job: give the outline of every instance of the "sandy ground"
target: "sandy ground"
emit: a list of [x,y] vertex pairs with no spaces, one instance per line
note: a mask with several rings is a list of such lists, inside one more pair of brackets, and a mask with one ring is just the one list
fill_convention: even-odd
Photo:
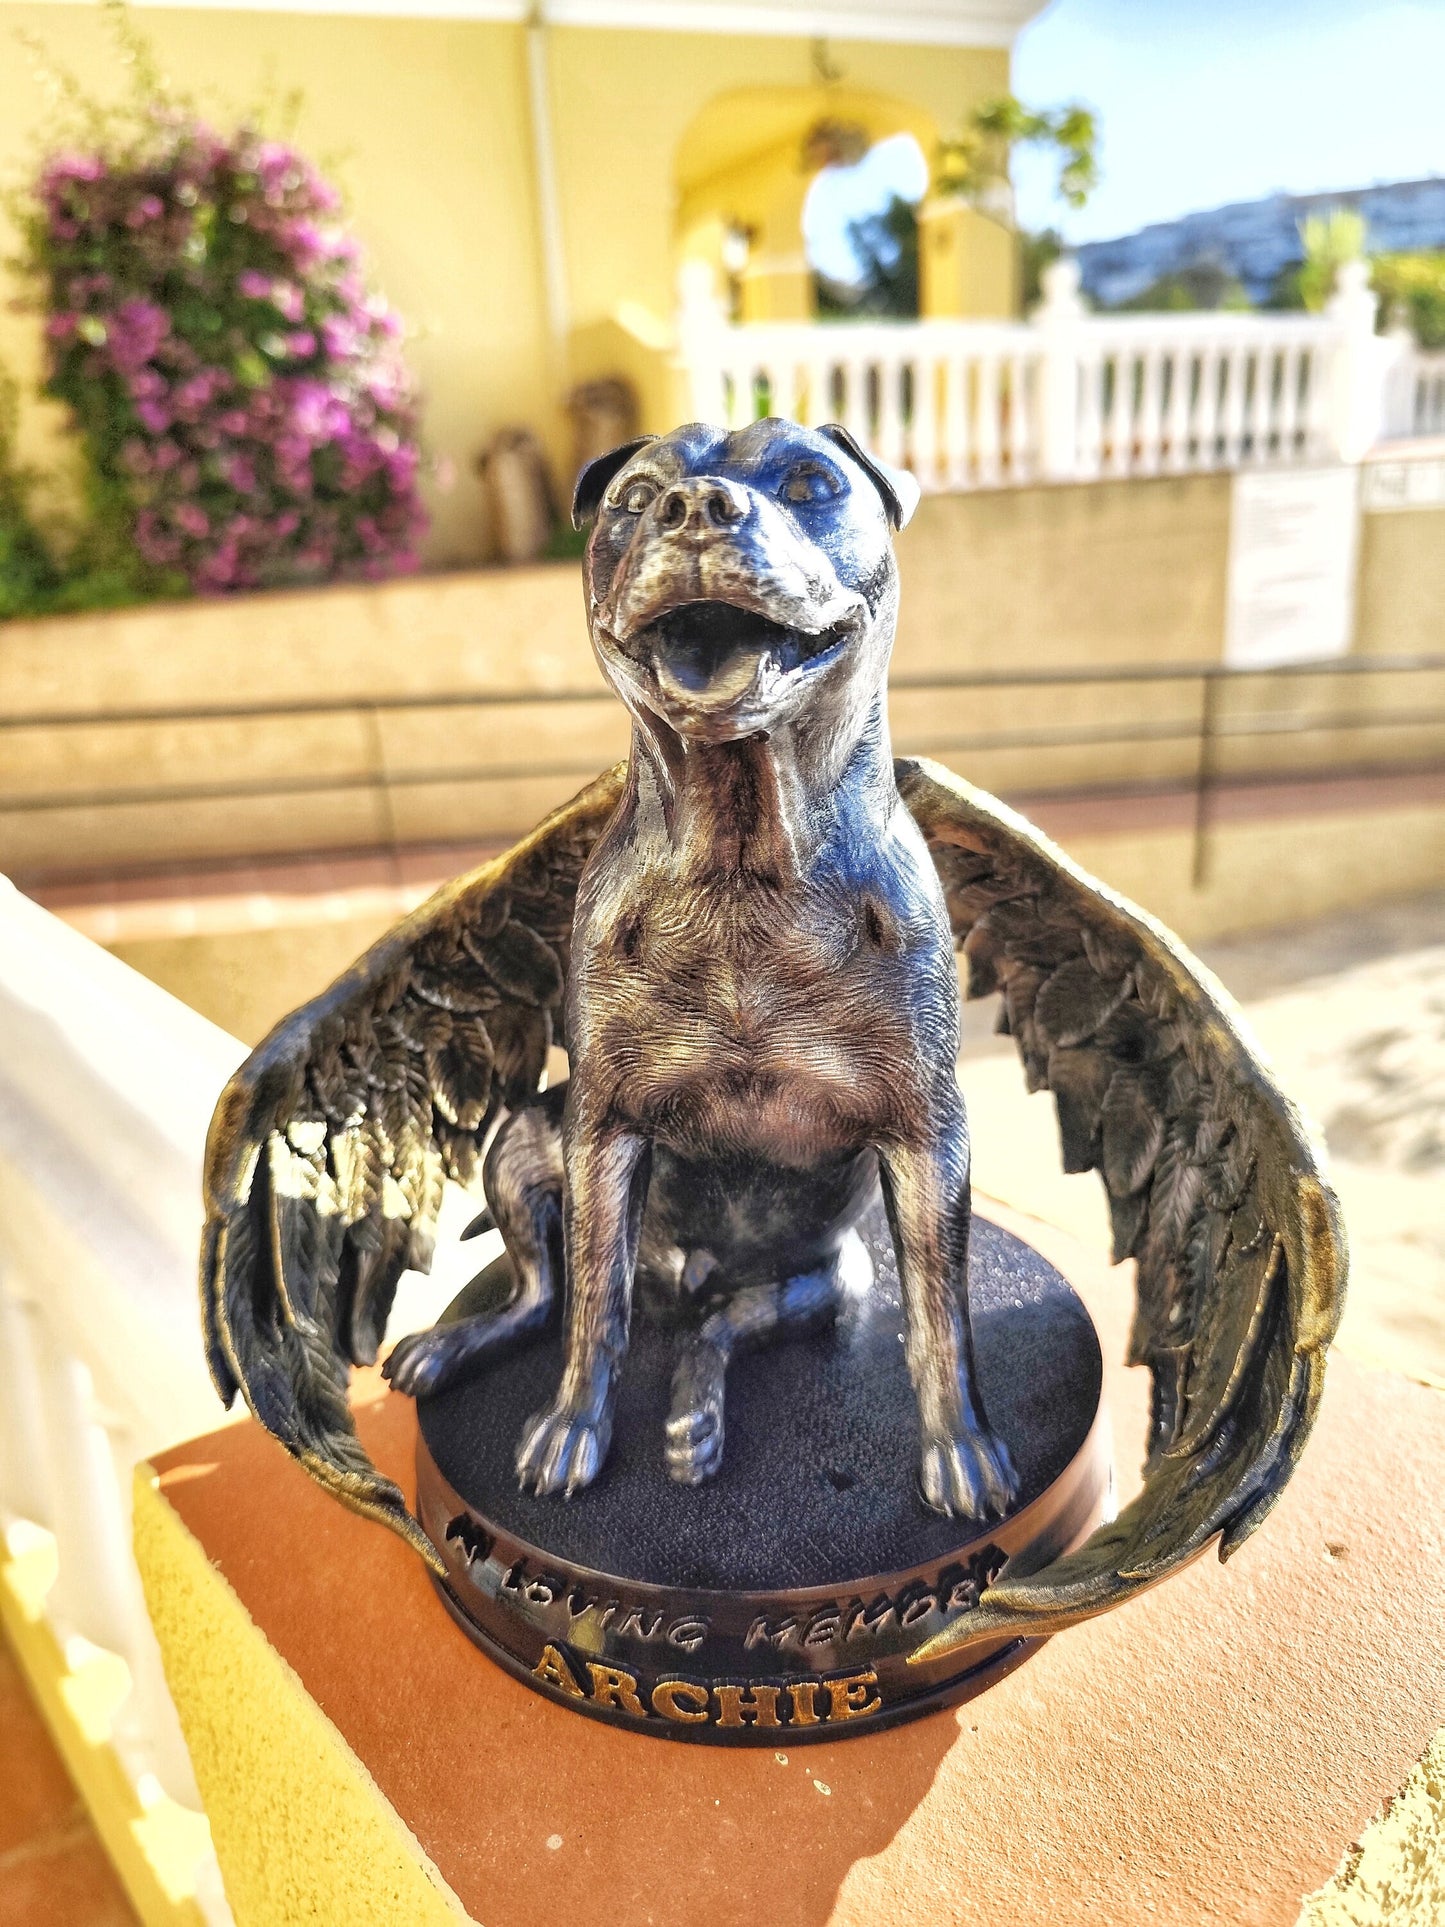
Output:
[[[1363,1361],[1445,1387],[1445,891],[1207,947],[1203,957],[1240,1001],[1286,1088],[1324,1131],[1351,1244],[1351,1283],[1339,1346]],[[1106,1239],[1106,1216],[1097,1178],[1060,1174],[1051,1099],[1026,1095],[1011,1045],[986,1034],[991,1015],[972,1013],[961,1072],[970,1107],[976,1186],[1098,1244]]]

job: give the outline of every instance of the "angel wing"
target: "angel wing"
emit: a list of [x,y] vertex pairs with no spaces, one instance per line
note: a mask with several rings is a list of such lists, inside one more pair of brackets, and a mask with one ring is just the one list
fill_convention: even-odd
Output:
[[201,1295],[210,1374],[227,1405],[239,1388],[257,1419],[319,1480],[351,1508],[389,1525],[439,1571],[439,1558],[408,1510],[399,1487],[376,1471],[359,1443],[346,1396],[350,1365],[375,1359],[401,1271],[429,1268],[445,1178],[469,1183],[495,1113],[536,1093],[560,1017],[579,874],[621,791],[621,767],[602,775],[507,854],[447,886],[390,931],[328,990],[279,1024],[228,1083],[213,1119],[206,1150]]
[[1118,1604],[1172,1572],[1218,1536],[1225,1559],[1256,1529],[1283,1489],[1305,1444],[1322,1395],[1325,1355],[1342,1313],[1347,1260],[1338,1204],[1321,1173],[1322,1153],[1265,1065],[1225,989],[1161,925],[1084,873],[1024,819],[939,766],[919,761],[896,765],[900,791],[930,845],[966,965],[968,996],[1001,995],[1000,1027],[1015,1039],[1030,1089],[1053,1091],[1066,1171],[1099,1170],[1109,1198],[1116,1260],[1137,1259],[1137,1299],[1128,1359],[1152,1370],[1152,1416],[1142,1492],[1077,1550],[1024,1577],[1005,1572],[972,1612],[941,1631],[914,1656],[920,1663],[987,1636],[1047,1634]]

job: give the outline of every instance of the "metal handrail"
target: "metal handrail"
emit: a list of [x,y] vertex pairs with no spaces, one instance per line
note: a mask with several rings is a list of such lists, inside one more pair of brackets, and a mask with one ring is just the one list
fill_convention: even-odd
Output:
[[[616,702],[615,693],[600,681],[594,685],[561,688],[451,690],[424,692],[365,693],[341,698],[276,699],[250,703],[24,712],[0,715],[0,730],[198,722],[387,711]],[[1036,687],[1196,681],[1207,678],[1240,682],[1272,676],[1348,676],[1445,670],[1445,654],[1325,658],[1256,668],[1203,660],[1174,664],[1124,664],[1090,667],[890,674],[891,691],[1004,687]]]
[[[1194,801],[1193,873],[1196,886],[1206,879],[1211,798],[1221,781],[1220,746],[1228,741],[1445,726],[1445,708],[1393,707],[1372,712],[1291,710],[1223,717],[1223,699],[1229,688],[1259,683],[1263,678],[1344,680],[1373,675],[1445,673],[1445,653],[1317,659],[1256,668],[1205,662],[901,674],[890,679],[893,693],[998,689],[1030,689],[1199,684],[1199,707],[1192,715],[1095,724],[1034,726],[949,736],[911,731],[900,749],[942,753],[1132,747],[1148,743],[1197,742],[1192,785]],[[595,771],[596,757],[396,769],[387,765],[381,719],[384,713],[613,702],[616,697],[600,681],[595,687],[523,691],[471,690],[80,712],[52,712],[0,717],[0,731],[281,719],[296,716],[353,716],[365,721],[369,758],[364,768],[202,783],[0,793],[0,810],[20,814],[74,809],[195,803],[369,790],[377,796],[384,841],[394,852],[398,841],[391,797],[395,790],[525,778],[586,777]]]

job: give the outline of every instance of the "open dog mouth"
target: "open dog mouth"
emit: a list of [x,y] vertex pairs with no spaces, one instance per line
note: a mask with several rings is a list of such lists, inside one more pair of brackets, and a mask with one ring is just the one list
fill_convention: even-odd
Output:
[[753,610],[716,600],[701,600],[681,605],[660,618],[646,633],[643,641],[657,671],[680,690],[701,694],[721,679],[732,681],[725,673],[742,659],[764,665],[776,675],[786,675],[819,661],[836,651],[854,631],[855,623],[847,619],[815,634],[775,621]]

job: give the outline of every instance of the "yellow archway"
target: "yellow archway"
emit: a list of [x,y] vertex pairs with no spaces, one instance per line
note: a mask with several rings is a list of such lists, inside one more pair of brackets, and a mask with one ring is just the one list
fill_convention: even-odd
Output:
[[732,284],[740,319],[805,319],[813,314],[813,285],[803,240],[803,206],[811,181],[829,159],[856,156],[890,135],[910,133],[928,156],[935,151],[939,132],[932,114],[907,102],[858,87],[823,85],[737,89],[719,96],[698,113],[679,144],[676,157],[676,242],[680,262],[707,262],[720,289]]

